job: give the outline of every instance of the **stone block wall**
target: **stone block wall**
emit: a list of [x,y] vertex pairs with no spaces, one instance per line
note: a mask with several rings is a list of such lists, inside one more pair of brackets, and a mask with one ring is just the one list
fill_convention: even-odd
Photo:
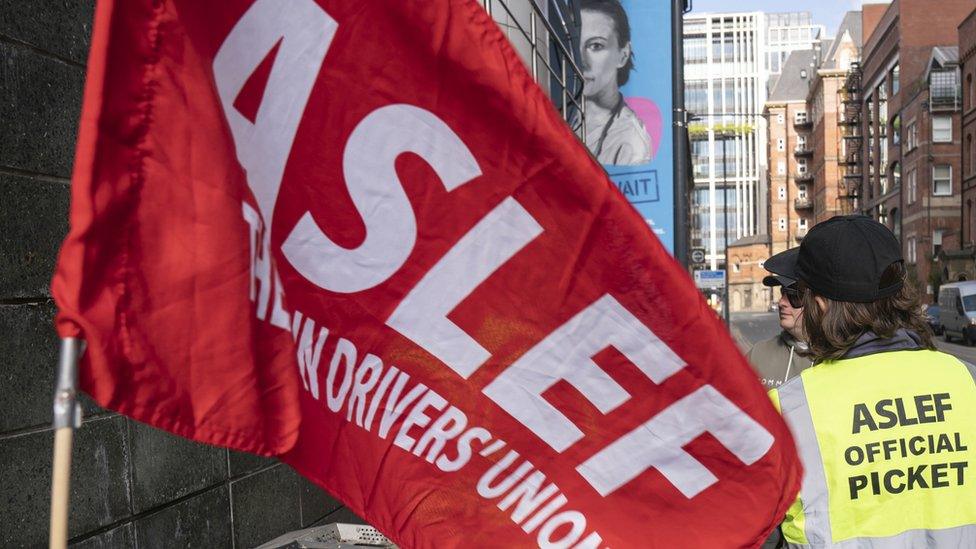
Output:
[[[49,285],[59,245],[67,230],[69,184],[95,0],[0,0],[0,547],[43,547],[47,544],[53,435],[50,425],[58,342],[51,325],[56,309],[50,297]],[[332,522],[362,522],[334,499],[276,461],[190,442],[101,409],[84,399],[85,420],[76,434],[73,458],[69,537],[72,546],[91,549],[113,547],[182,547],[251,548],[293,529]]]

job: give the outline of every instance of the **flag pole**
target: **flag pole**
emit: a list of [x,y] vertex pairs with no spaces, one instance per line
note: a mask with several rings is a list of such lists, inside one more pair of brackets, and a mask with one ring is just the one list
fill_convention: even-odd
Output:
[[81,416],[80,406],[77,401],[78,361],[84,349],[84,341],[76,338],[66,338],[61,340],[56,387],[53,405],[53,425],[55,433],[52,480],[49,548],[62,549],[67,546],[68,506],[69,502],[71,459],[74,429],[80,426]]

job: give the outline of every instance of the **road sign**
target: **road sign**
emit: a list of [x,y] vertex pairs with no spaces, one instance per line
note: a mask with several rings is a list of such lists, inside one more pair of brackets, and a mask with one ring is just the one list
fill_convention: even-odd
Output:
[[691,250],[690,257],[692,263],[697,264],[701,264],[705,262],[706,256],[705,250],[700,248],[696,248]]
[[694,272],[694,277],[697,288],[706,289],[724,288],[726,284],[726,270],[700,270]]

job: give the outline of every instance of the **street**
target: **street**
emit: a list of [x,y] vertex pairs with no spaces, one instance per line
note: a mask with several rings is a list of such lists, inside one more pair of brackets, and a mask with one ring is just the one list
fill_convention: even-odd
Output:
[[[774,336],[779,330],[777,313],[773,312],[763,313],[734,313],[731,320],[732,324],[731,329],[732,335],[744,353],[756,342]],[[976,347],[969,347],[956,343],[946,343],[941,336],[935,336],[935,343],[938,349],[971,363],[976,363]]]

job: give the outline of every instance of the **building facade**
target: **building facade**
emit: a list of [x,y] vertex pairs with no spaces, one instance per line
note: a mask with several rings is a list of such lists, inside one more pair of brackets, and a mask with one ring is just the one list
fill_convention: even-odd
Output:
[[690,245],[694,248],[704,248],[710,269],[726,268],[725,247],[739,239],[765,233],[768,227],[767,148],[767,122],[763,115],[763,107],[768,96],[770,78],[782,72],[782,60],[791,50],[810,49],[819,38],[823,28],[811,23],[809,15],[804,13],[770,15],[760,12],[742,13],[688,14],[684,19],[685,91],[685,106],[692,118],[689,128],[694,179],[691,201]]
[[[795,51],[808,49],[826,36],[826,28],[822,25],[814,24],[810,12],[793,12],[791,13],[775,13],[766,15],[767,28],[766,33],[767,38],[766,67],[770,75],[780,75],[790,53]],[[769,86],[770,92],[773,86]]]
[[852,212],[854,207],[852,194],[845,181],[844,175],[848,151],[848,142],[842,131],[846,124],[844,104],[844,90],[847,74],[853,64],[859,61],[862,41],[861,24],[861,12],[851,11],[846,14],[833,39],[826,43],[817,53],[817,67],[812,73],[810,88],[806,100],[810,129],[809,141],[813,144],[805,150],[797,150],[797,155],[806,154],[810,163],[809,172],[813,178],[812,207],[814,224],[838,215]]
[[[768,185],[768,244],[767,257],[798,245],[812,225],[837,214],[850,211],[852,206],[843,175],[847,151],[841,130],[843,105],[841,93],[849,67],[857,61],[860,49],[860,12],[848,12],[834,39],[817,41],[809,49],[792,52],[787,58],[765,104],[764,113],[768,122],[767,147],[769,162],[767,175]],[[739,285],[744,289],[749,281],[753,289],[760,289],[763,274],[760,270],[751,281],[741,280]],[[774,297],[767,289],[764,295],[770,304]]]
[[756,312],[768,311],[772,302],[772,290],[762,284],[762,279],[769,274],[763,268],[763,263],[769,256],[770,235],[766,234],[758,234],[742,238],[729,245],[729,256],[730,260],[729,285],[730,310],[741,312],[745,311]]
[[858,209],[888,226],[900,240],[910,276],[930,302],[945,271],[938,263],[944,239],[959,239],[961,197],[961,177],[959,161],[961,96],[958,73],[958,53],[955,36],[945,30],[956,28],[972,9],[972,1],[954,0],[942,3],[936,11],[925,0],[895,0],[886,9],[864,45],[859,77],[860,113],[860,176],[858,198]]
[[[958,244],[943,251],[941,259],[944,263],[943,267],[943,279],[948,281],[965,280],[976,280],[976,265],[973,260],[976,255],[976,187],[976,82],[976,9],[962,21],[958,28],[958,46],[962,92],[962,97],[960,159],[962,188],[961,205],[961,224]],[[953,251],[952,257],[947,257],[946,251]]]
[[797,245],[813,223],[813,190],[811,121],[806,101],[816,61],[816,50],[809,49],[795,52],[789,57],[765,107],[769,122],[768,153],[770,160],[768,173],[769,187],[769,223],[767,230],[770,237],[770,256]]

